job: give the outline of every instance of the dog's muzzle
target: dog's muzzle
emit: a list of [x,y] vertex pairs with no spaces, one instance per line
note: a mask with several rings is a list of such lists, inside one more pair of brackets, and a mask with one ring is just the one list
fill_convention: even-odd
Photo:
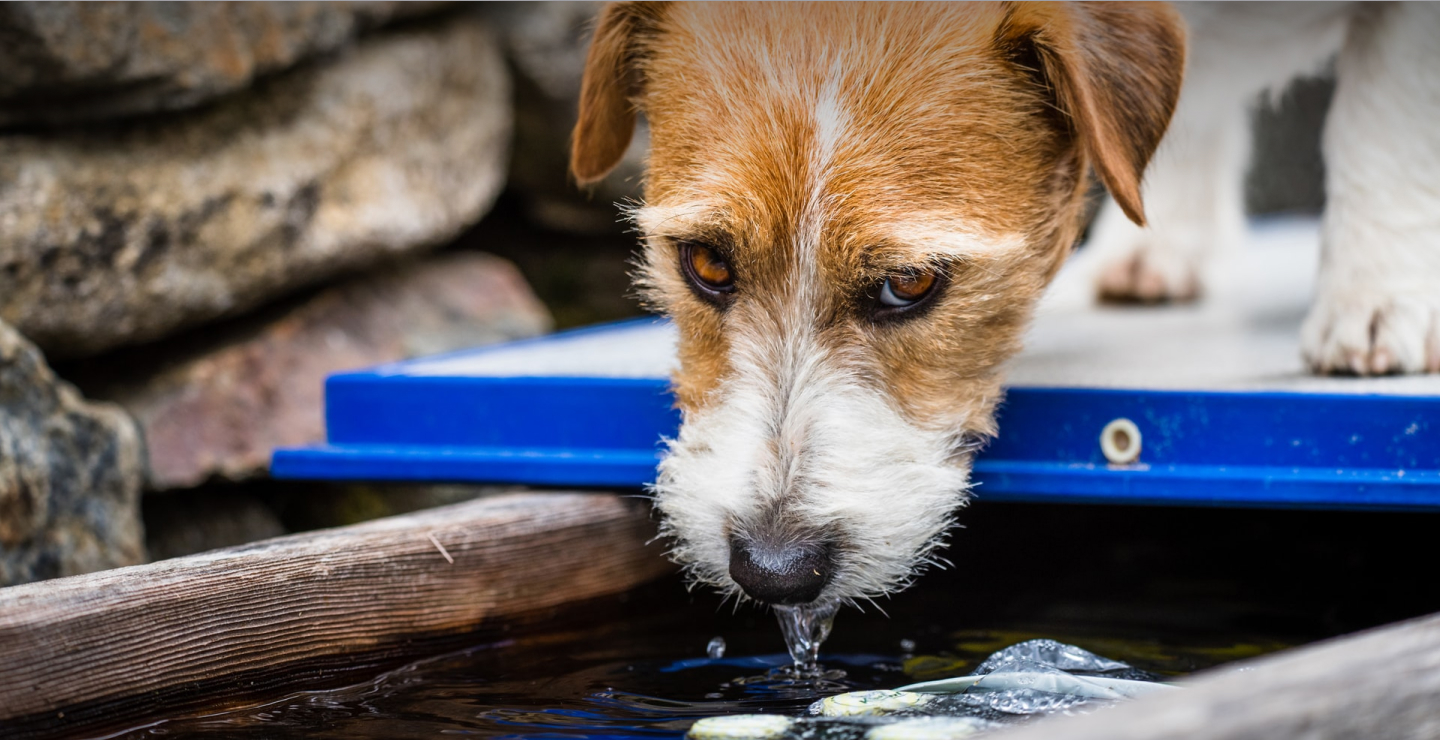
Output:
[[747,595],[758,601],[774,605],[793,605],[808,604],[818,598],[832,577],[834,565],[832,550],[828,545],[817,542],[786,543],[779,545],[731,536],[729,574]]

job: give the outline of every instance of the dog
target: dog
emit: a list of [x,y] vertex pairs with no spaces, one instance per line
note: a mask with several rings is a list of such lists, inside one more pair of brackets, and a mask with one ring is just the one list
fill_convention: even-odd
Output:
[[1146,229],[1131,223],[1118,203],[1110,202],[1100,212],[1091,244],[1103,265],[1097,285],[1102,298],[1150,302],[1194,300],[1201,294],[1206,257],[1243,241],[1243,176],[1249,144],[1248,107],[1263,92],[1279,90],[1294,76],[1317,72],[1333,58],[1338,83],[1323,135],[1327,201],[1322,223],[1322,261],[1316,296],[1300,333],[1303,358],[1314,372],[1365,375],[1440,371],[1440,125],[1440,6],[1424,3],[1226,3],[1177,3],[1189,26],[1188,71],[1174,120],[1145,177]]
[[644,241],[637,282],[647,300],[677,325],[679,369],[672,380],[683,423],[660,465],[653,495],[674,557],[697,584],[776,606],[824,612],[898,591],[933,559],[966,493],[974,449],[994,433],[1002,364],[1016,352],[1036,301],[1078,239],[1092,166],[1122,211],[1142,224],[1141,179],[1177,104],[1185,65],[1185,31],[1179,14],[1164,4],[757,4],[615,3],[601,11],[587,58],[570,166],[580,184],[595,182],[621,161],[640,111],[651,127],[643,203],[631,212]]
[[726,4],[616,3],[601,11],[588,55],[571,152],[572,173],[581,184],[596,182],[620,161],[641,111],[651,127],[644,200],[631,214],[644,242],[636,280],[647,300],[677,326],[679,368],[672,381],[683,423],[660,465],[653,495],[672,554],[694,581],[735,597],[817,614],[898,591],[934,560],[956,510],[965,500],[974,449],[994,433],[1002,364],[1017,351],[1033,307],[1079,236],[1092,166],[1126,216],[1142,223],[1141,177],[1175,110],[1185,66],[1185,31],[1180,16],[1165,4]]

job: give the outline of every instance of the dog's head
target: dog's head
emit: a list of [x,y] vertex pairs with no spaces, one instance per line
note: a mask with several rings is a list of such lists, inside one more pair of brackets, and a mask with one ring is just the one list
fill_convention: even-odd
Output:
[[993,4],[983,5],[615,4],[603,11],[588,58],[571,168],[582,183],[598,180],[621,159],[639,111],[647,115],[651,136],[644,204],[633,213],[646,241],[639,281],[646,295],[678,325],[680,369],[673,380],[684,422],[660,469],[655,498],[677,558],[698,582],[774,604],[851,602],[901,589],[930,557],[966,494],[970,454],[993,431],[1002,362],[1016,352],[1034,303],[1076,239],[1091,166],[1131,216],[1140,221],[1139,179],[1174,110],[1183,68],[1183,26],[1168,7],[1142,4]]

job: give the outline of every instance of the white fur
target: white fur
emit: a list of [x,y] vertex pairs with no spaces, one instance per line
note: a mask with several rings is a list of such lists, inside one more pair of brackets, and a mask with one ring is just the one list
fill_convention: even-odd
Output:
[[1303,354],[1317,371],[1348,370],[1360,373],[1440,371],[1440,177],[1440,74],[1440,8],[1424,3],[1351,4],[1347,3],[1178,3],[1190,27],[1190,49],[1185,86],[1172,124],[1146,175],[1144,194],[1148,228],[1134,227],[1111,200],[1099,214],[1092,245],[1109,266],[1100,277],[1105,292],[1145,299],[1188,298],[1197,294],[1207,254],[1240,242],[1244,215],[1242,185],[1249,147],[1248,108],[1261,93],[1277,91],[1295,75],[1316,72],[1339,50],[1337,91],[1326,128],[1327,198],[1319,295],[1302,333]]
[[838,357],[815,341],[809,327],[780,320],[775,325],[737,333],[730,359],[735,372],[706,412],[687,417],[660,468],[655,491],[666,534],[674,538],[673,556],[687,567],[695,581],[740,595],[728,572],[730,535],[746,536],[752,528],[798,535],[818,529],[836,534],[838,545],[836,573],[819,601],[852,601],[886,594],[904,586],[940,541],[954,510],[963,502],[969,466],[953,460],[957,444],[949,434],[920,429],[906,422],[878,389],[869,387],[846,368],[861,366],[861,359]]
[[1348,369],[1357,373],[1440,371],[1440,4],[1405,3],[1360,9],[1337,63],[1338,85],[1323,139],[1329,200],[1322,226],[1322,263],[1316,300],[1302,330],[1302,347],[1308,361],[1319,369]]
[[918,211],[909,215],[904,223],[876,225],[876,230],[888,234],[891,243],[911,252],[905,264],[917,264],[940,257],[961,260],[977,257],[992,257],[1004,255],[1016,255],[1029,246],[1020,234],[989,234],[976,231],[964,224],[953,223],[949,216]]

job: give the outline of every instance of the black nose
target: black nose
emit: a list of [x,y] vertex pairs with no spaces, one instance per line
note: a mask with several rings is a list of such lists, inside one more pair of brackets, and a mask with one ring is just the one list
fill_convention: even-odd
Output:
[[798,605],[812,602],[818,597],[831,578],[833,563],[829,548],[820,544],[791,544],[775,547],[763,543],[732,537],[729,572],[733,580],[751,597],[762,602],[778,605]]

